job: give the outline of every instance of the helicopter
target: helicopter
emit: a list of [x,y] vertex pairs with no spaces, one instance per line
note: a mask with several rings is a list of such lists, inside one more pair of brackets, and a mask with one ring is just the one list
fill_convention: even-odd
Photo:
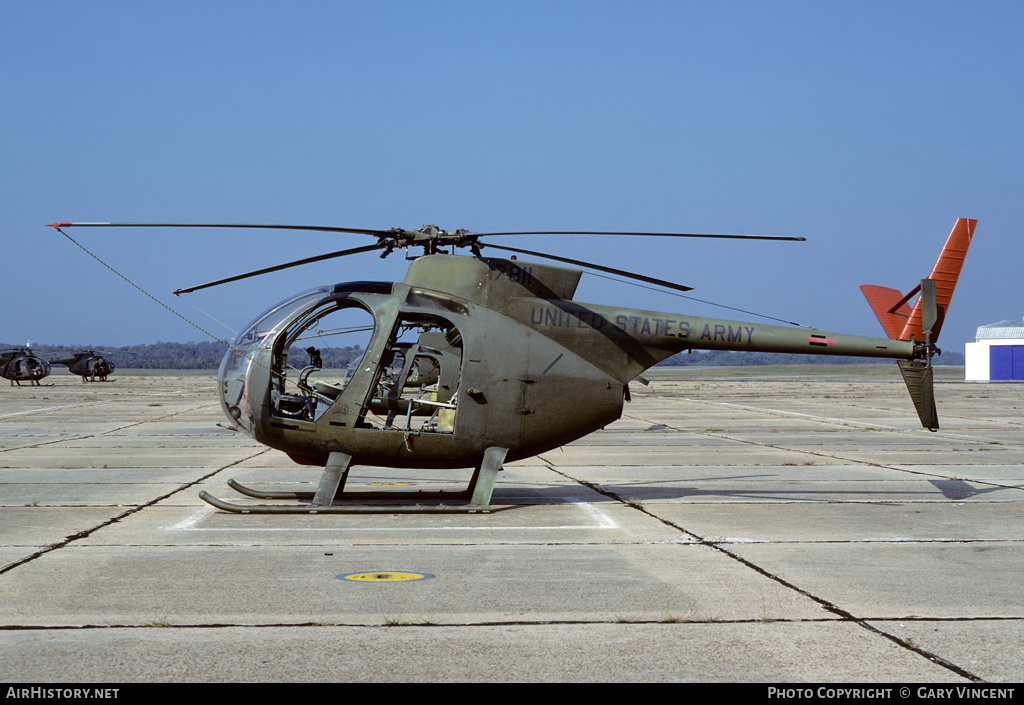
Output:
[[[287,504],[236,504],[201,491],[200,498],[223,511],[240,513],[489,512],[496,477],[504,463],[549,451],[598,430],[620,418],[632,383],[648,368],[678,352],[698,349],[895,358],[924,428],[939,430],[934,398],[932,356],[941,353],[936,344],[977,220],[958,218],[929,276],[907,294],[878,285],[861,287],[888,337],[881,338],[577,302],[573,298],[584,267],[686,292],[691,287],[593,263],[496,244],[489,239],[507,235],[602,235],[804,240],[799,237],[574,231],[475,233],[437,228],[373,230],[326,226],[136,223],[51,223],[60,233],[72,226],[308,229],[376,237],[375,243],[282,264],[175,291],[178,295],[312,262],[380,250],[383,258],[399,247],[422,247],[401,282],[354,281],[316,287],[289,297],[256,316],[231,342],[216,375],[220,403],[234,428],[302,464],[324,468],[316,492],[263,491],[229,480],[229,485],[248,498],[298,501]],[[350,469],[356,465],[430,469],[474,468],[468,487],[462,492],[344,492]],[[370,334],[359,361],[342,379],[320,364],[320,350],[309,345],[309,365],[288,358],[310,339],[361,327]],[[483,248],[515,253],[511,258],[483,256]],[[561,264],[519,261],[515,254],[553,260]]]
[[59,360],[51,360],[49,364],[59,364],[67,367],[72,374],[81,376],[83,382],[96,381],[106,382],[108,377],[115,369],[115,365],[101,355],[92,350],[86,350],[81,352],[73,353],[72,357]]
[[49,362],[33,354],[28,344],[25,347],[0,351],[0,376],[10,380],[10,386],[21,386],[21,381],[27,381],[36,386],[42,386],[39,380],[44,378],[50,374],[51,368]]

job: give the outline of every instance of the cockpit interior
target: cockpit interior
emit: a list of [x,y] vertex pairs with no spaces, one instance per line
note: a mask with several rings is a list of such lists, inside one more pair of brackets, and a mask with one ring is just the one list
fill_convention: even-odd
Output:
[[372,297],[360,297],[358,293],[343,293],[332,287],[323,287],[294,297],[263,314],[237,339],[220,370],[220,387],[226,411],[243,430],[251,431],[251,419],[244,418],[251,389],[253,365],[269,365],[269,375],[256,375],[270,381],[269,403],[272,418],[315,423],[341,404],[341,410],[355,416],[353,427],[388,431],[450,434],[454,432],[462,363],[462,336],[451,320],[441,315],[412,311],[389,312],[386,307],[374,308]]

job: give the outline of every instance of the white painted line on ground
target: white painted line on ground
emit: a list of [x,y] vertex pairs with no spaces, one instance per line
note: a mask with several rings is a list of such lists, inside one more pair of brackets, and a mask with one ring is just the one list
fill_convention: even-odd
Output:
[[206,505],[189,517],[181,522],[170,527],[166,527],[165,530],[170,530],[174,531],[181,530],[195,530],[196,524],[207,516],[213,513],[215,508],[210,505]]
[[583,502],[576,498],[566,497],[567,500],[575,504],[589,514],[597,521],[600,528],[619,528],[619,525],[605,512],[596,504],[589,502]]
[[[101,400],[97,401],[84,402],[40,408],[7,414],[0,415],[0,419],[45,412],[90,405],[105,404],[110,404],[117,400]],[[178,390],[169,392],[155,393],[148,396],[156,397],[181,394],[189,392],[191,390]],[[203,406],[214,406],[216,402],[203,403]]]
[[0,415],[0,419],[51,411],[97,404],[106,404],[111,402],[109,401],[96,401],[92,402],[86,402],[48,407],[35,409],[7,414]]
[[[417,532],[430,531],[512,531],[539,530],[577,530],[616,529],[620,527],[607,513],[594,503],[582,501],[574,497],[564,497],[565,500],[583,511],[594,520],[593,524],[545,526],[456,526],[434,527],[344,527],[345,532],[360,531],[413,531]],[[202,508],[184,520],[175,525],[162,528],[169,531],[210,531],[281,532],[337,531],[340,527],[332,526],[303,528],[241,527],[201,527],[197,525],[217,510],[213,506],[207,506]]]
[[725,402],[718,402],[688,398],[684,398],[685,401],[696,403],[722,406],[764,413],[770,413],[797,417],[846,425],[889,430],[906,430],[899,427],[863,422],[846,419],[801,413],[763,407],[758,407]]
[[[932,433],[922,428],[903,427],[875,424],[847,419],[808,414],[764,407],[758,407],[725,402],[718,402],[700,399],[686,398],[680,398],[684,401],[696,403],[723,406],[764,413],[769,413],[797,417],[849,426],[897,431],[926,435]],[[946,430],[942,435],[947,438],[956,438],[984,442],[991,442],[988,438],[962,433],[952,433]]]

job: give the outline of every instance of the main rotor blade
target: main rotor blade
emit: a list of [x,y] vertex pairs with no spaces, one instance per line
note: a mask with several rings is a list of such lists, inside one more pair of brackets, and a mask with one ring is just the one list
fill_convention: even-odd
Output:
[[605,272],[645,282],[666,288],[682,291],[691,291],[692,287],[677,284],[663,280],[622,270],[573,259],[523,249],[480,243],[480,246],[513,252],[550,259]]
[[66,227],[127,227],[140,228],[144,227],[165,228],[230,228],[296,230],[351,233],[378,236],[386,236],[395,234],[390,230],[362,229],[322,226],[288,225],[266,224],[235,224],[213,223],[117,223],[95,222],[59,222],[48,224],[48,226],[57,228]]
[[517,235],[603,235],[626,236],[671,237],[758,240],[795,241],[806,241],[805,237],[773,236],[737,235],[719,234],[667,233],[643,232],[591,231],[520,231],[511,232],[471,233],[475,237]]
[[176,295],[193,292],[198,290],[215,286],[293,267],[339,257],[381,249],[385,246],[378,244],[370,245],[307,258],[246,273],[183,289],[179,289],[172,292]]

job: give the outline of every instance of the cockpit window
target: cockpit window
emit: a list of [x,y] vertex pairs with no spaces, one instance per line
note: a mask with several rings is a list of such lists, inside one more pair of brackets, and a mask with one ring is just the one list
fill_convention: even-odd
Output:
[[404,316],[398,323],[383,356],[373,396],[365,410],[364,423],[382,429],[409,432],[453,433],[454,429],[462,362],[461,336],[448,319],[430,315]]
[[462,337],[448,316],[412,310],[400,312],[374,292],[340,285],[309,290],[276,305],[254,320],[236,340],[223,362],[218,378],[224,410],[240,429],[252,435],[259,415],[269,406],[269,415],[277,420],[324,424],[330,427],[418,433],[454,434],[462,367]]
[[376,338],[374,317],[354,299],[343,297],[314,307],[294,318],[274,343],[272,367],[276,375],[271,387],[271,406],[276,417],[317,423],[330,410],[333,423],[351,423],[352,427],[387,431],[453,433],[461,362],[461,338],[448,320],[432,315],[409,315],[395,319]]
[[[305,349],[314,347],[319,358],[317,369],[340,371],[340,378],[344,380],[346,370],[362,353],[373,329],[373,316],[361,305],[335,293],[335,287],[325,286],[302,292],[275,305],[259,316],[236,337],[222,363],[217,377],[224,411],[241,430],[251,435],[254,429],[256,411],[269,381],[275,415],[313,419],[304,409],[310,405],[301,404],[303,409],[297,412],[294,398],[305,398],[300,380],[302,369],[313,366],[306,363],[311,359]],[[326,315],[340,310],[353,311],[358,319],[355,323],[319,323]]]
[[281,302],[267,310],[251,322],[235,340],[235,345],[241,346],[262,344],[274,335],[283,323],[289,320],[298,312],[323,298],[330,292],[331,288],[324,286],[305,291]]
[[275,376],[271,391],[271,403],[276,416],[316,422],[339,398],[358,369],[375,329],[373,315],[353,298],[341,297],[312,308],[290,323],[285,335],[278,337],[275,343],[272,366]]

